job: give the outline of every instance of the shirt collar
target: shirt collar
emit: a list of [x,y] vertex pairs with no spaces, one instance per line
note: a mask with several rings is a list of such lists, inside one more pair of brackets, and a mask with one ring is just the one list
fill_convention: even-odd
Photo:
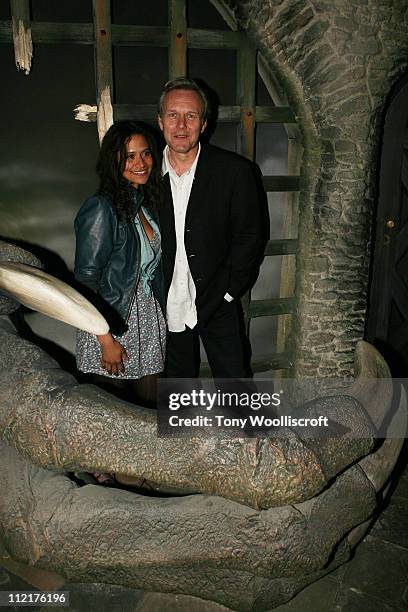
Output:
[[[164,177],[167,173],[171,172],[177,176],[178,176],[172,167],[168,158],[169,148],[167,144],[163,152],[162,169],[162,176]],[[194,177],[201,149],[201,144],[199,141],[198,145],[198,149],[197,154],[193,163],[191,167],[181,176],[192,173]]]

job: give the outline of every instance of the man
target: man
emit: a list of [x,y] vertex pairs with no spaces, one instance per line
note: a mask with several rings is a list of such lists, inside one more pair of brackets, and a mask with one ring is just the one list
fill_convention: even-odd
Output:
[[166,84],[159,101],[158,123],[167,144],[164,151],[163,170],[165,189],[165,200],[159,212],[161,226],[164,281],[167,298],[168,345],[167,354],[167,377],[193,378],[199,374],[199,337],[201,337],[214,378],[243,378],[249,374],[245,364],[243,327],[239,299],[249,288],[258,264],[262,245],[259,195],[251,162],[233,153],[199,142],[200,135],[206,130],[209,108],[206,94],[194,80],[182,76]]

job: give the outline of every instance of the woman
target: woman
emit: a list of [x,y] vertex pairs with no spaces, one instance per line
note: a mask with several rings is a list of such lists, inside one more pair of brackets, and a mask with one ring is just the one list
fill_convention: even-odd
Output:
[[76,241],[75,278],[96,294],[99,307],[110,323],[111,331],[104,336],[95,336],[79,330],[77,334],[77,366],[82,372],[94,374],[93,380],[102,386],[107,382],[120,388],[119,395],[133,402],[139,401],[154,402],[156,375],[164,369],[165,342],[166,332],[161,303],[161,261],[160,234],[156,219],[156,212],[161,200],[161,179],[158,149],[153,135],[143,123],[123,121],[113,124],[103,139],[96,168],[100,179],[99,191],[83,204],[75,220]]

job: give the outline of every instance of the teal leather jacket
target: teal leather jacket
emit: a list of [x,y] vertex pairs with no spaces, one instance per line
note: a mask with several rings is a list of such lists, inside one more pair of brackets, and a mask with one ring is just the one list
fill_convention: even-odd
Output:
[[[135,292],[140,270],[140,239],[134,223],[120,220],[108,195],[96,194],[84,202],[75,219],[76,245],[74,274],[77,281],[97,295],[99,299],[92,300],[108,321],[113,332],[118,334],[125,331]],[[163,310],[163,294],[161,265],[159,265],[152,283],[152,289]],[[135,216],[144,198],[135,188],[134,193],[134,214]]]

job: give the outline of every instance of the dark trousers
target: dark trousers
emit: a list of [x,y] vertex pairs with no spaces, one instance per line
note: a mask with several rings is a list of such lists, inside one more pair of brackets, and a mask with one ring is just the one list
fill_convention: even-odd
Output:
[[167,357],[166,374],[168,378],[198,378],[200,362],[199,337],[201,337],[212,373],[213,378],[244,378],[250,376],[249,362],[241,306],[239,301],[228,302],[224,300],[205,326],[197,326],[193,329],[186,328],[183,332],[169,332],[167,344]]

